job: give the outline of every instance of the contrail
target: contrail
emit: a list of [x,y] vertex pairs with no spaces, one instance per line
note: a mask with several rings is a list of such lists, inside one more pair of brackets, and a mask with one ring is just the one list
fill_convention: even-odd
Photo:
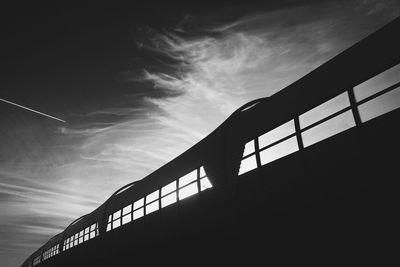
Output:
[[65,123],[66,121],[63,120],[52,116],[35,110],[29,108],[18,104],[4,99],[0,98],[0,100],[4,102],[21,108],[25,109],[29,111],[31,111],[44,116],[57,120]]

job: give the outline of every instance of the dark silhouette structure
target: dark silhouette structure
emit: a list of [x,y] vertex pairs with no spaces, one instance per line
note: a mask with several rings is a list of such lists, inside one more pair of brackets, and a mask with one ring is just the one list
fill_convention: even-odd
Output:
[[392,261],[396,260],[395,235],[399,222],[397,216],[400,138],[400,88],[400,17],[393,21],[273,96],[250,102],[235,112],[212,133],[187,151],[142,180],[123,187],[93,212],[78,219],[31,255],[21,266],[208,266],[255,265],[299,263],[324,265],[328,263],[351,264]]

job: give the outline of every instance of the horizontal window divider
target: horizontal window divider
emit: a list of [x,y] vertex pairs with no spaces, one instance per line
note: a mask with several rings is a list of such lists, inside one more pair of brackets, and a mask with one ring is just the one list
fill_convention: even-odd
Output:
[[177,193],[177,190],[170,192],[160,197],[163,198],[170,195],[174,193]]
[[272,147],[293,137],[296,136],[296,132],[293,133],[283,138],[268,145],[264,147],[259,149],[259,152],[263,151]]
[[382,90],[357,102],[357,104],[358,106],[367,102],[371,100],[387,93],[398,88],[400,86],[400,82],[397,83]]
[[[250,157],[255,155],[256,154],[256,150],[255,152],[253,152],[241,158],[243,159],[240,160],[243,160]],[[206,177],[208,176],[203,176],[205,177],[201,177],[200,179]]]
[[329,120],[341,114],[347,112],[345,111],[351,110],[351,106],[349,106],[347,107],[342,109],[324,118],[301,129],[301,132],[304,132],[312,128]]

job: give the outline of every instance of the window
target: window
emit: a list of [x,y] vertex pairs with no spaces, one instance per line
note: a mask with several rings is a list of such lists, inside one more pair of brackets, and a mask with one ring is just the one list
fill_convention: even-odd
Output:
[[400,82],[400,64],[395,66],[371,78],[355,87],[354,88],[354,92],[356,99],[358,102],[379,92],[390,87],[395,85]]
[[400,90],[397,86],[397,89],[388,92],[371,100],[366,102],[359,105],[359,111],[362,122],[365,122],[384,114],[396,109],[400,107]]
[[294,152],[298,151],[298,146],[296,137],[291,137],[291,138],[281,142],[276,145],[269,148],[261,151],[260,154],[261,165],[264,165],[271,162],[290,154]]
[[207,176],[203,166],[201,166],[178,179],[156,190],[142,198],[141,198],[119,210],[109,215],[107,226],[107,232],[138,219],[144,216],[157,211],[161,208],[174,204],[179,200],[182,200],[195,194],[213,187],[211,182]]
[[344,92],[333,98],[314,108],[306,112],[299,116],[300,124],[301,128],[305,128],[333,114],[350,106],[350,103],[347,92]]
[[353,115],[351,111],[347,111],[333,118],[303,132],[302,135],[304,146],[306,147],[323,140],[327,138],[337,134],[354,126],[355,126]]
[[240,175],[247,172],[252,170],[258,167],[257,166],[256,156],[254,155],[251,156],[246,158],[241,161],[240,169],[239,171],[239,175]]
[[[63,250],[67,250],[77,245],[87,241],[99,235],[98,230],[98,225],[99,224],[95,223],[90,226],[89,226],[75,234],[65,239],[63,245]],[[57,250],[56,255],[58,252]]]
[[122,214],[122,223],[123,225],[132,221],[132,204],[129,204],[129,205],[124,208],[123,207]]

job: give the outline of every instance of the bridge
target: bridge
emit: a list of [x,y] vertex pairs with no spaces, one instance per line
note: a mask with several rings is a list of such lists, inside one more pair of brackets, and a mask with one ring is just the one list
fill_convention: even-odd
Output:
[[143,179],[122,187],[93,212],[75,220],[61,233],[52,238],[29,257],[21,266],[193,266],[291,264],[300,263],[325,265],[331,263],[342,264],[383,263],[397,260],[395,245],[398,239],[394,236],[400,222],[397,216],[400,138],[400,88],[400,17],[377,31],[274,95],[252,101],[236,111],[212,133],[185,152]]

